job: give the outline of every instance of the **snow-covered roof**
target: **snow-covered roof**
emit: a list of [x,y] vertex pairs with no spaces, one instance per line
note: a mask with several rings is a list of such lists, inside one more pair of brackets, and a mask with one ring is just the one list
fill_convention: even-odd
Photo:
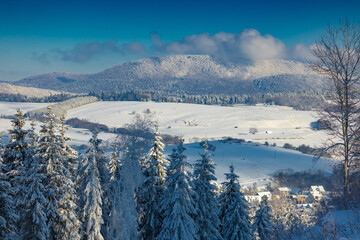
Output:
[[261,197],[260,196],[250,195],[245,195],[245,199],[249,202],[259,201],[260,202],[261,201]]
[[265,192],[258,192],[257,195],[261,197],[266,196],[267,197],[271,197],[272,196],[271,192],[267,191],[263,191]]
[[311,186],[310,189],[311,192],[319,192],[324,193],[325,191],[324,187],[320,185],[318,186]]
[[311,195],[315,197],[322,197],[323,196],[321,192],[315,191],[310,193],[312,194]]
[[292,190],[290,188],[286,187],[280,187],[277,189],[281,192],[289,192]]

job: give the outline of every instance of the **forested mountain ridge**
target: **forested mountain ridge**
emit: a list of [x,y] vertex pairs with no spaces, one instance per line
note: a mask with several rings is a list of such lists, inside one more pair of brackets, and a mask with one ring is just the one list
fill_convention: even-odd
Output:
[[93,91],[107,91],[111,92],[127,90],[131,89],[136,90],[145,90],[149,91],[154,90],[170,93],[201,94],[247,94],[267,92],[294,92],[312,90],[318,90],[323,88],[323,82],[322,78],[311,70],[309,64],[295,61],[285,60],[265,60],[252,62],[247,60],[235,63],[219,59],[206,55],[174,55],[168,56],[148,58],[124,63],[94,74],[49,73],[30,77],[12,83],[17,85],[34,87],[73,92],[80,92],[87,93]]

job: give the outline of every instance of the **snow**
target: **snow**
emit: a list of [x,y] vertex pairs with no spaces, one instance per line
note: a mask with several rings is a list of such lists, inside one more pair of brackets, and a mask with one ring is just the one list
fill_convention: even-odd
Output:
[[[210,143],[216,146],[216,150],[212,159],[216,165],[215,172],[219,183],[225,181],[225,173],[227,173],[230,165],[233,164],[235,169],[235,173],[239,174],[239,180],[242,185],[251,185],[255,182],[262,185],[270,181],[272,174],[279,169],[291,168],[298,171],[312,169],[317,169],[329,172],[331,169],[331,160],[323,159],[314,162],[314,156],[299,153],[299,152],[276,147],[267,147],[263,145],[245,143],[240,145],[234,144],[222,143],[217,141],[213,141]],[[189,149],[183,153],[189,157],[189,162],[193,163],[200,158],[199,152],[203,152],[198,143],[185,144],[185,147]],[[172,147],[166,147],[166,154],[170,154]]]
[[45,97],[53,95],[61,94],[61,92],[51,90],[47,89],[43,89],[37,88],[27,87],[17,86],[6,83],[0,83],[0,93],[11,94],[18,94],[29,97],[34,97],[38,98]]
[[17,102],[4,102],[0,101],[0,115],[14,115],[17,111],[17,110],[20,106],[24,113],[28,111],[29,111],[41,108],[46,107],[49,105],[51,105],[54,103],[35,103]]
[[[186,146],[188,150],[184,152],[192,163],[201,158],[198,153],[202,151],[198,143],[192,143],[206,136],[210,139],[221,139],[224,135],[262,143],[266,141],[282,146],[286,142],[294,145],[305,144],[315,146],[321,146],[321,142],[327,137],[324,132],[311,130],[310,123],[317,120],[316,113],[309,111],[297,111],[289,107],[257,105],[251,106],[237,105],[233,107],[176,103],[132,102],[96,102],[68,111],[68,118],[76,117],[108,125],[110,127],[120,127],[132,121],[134,113],[145,114],[146,110],[150,108],[152,119],[159,121],[160,132],[164,134],[183,135],[187,142]],[[268,147],[255,143],[251,144],[247,143],[242,145],[210,141],[217,147],[213,159],[216,164],[216,176],[219,182],[223,182],[225,178],[224,173],[228,171],[230,164],[234,164],[235,170],[240,176],[241,185],[252,185],[253,182],[266,183],[274,172],[279,169],[291,168],[296,170],[319,169],[329,171],[331,162],[324,160],[320,160],[315,164],[312,156],[303,154],[299,152],[276,147]],[[47,103],[12,103],[0,102],[0,114],[15,114],[19,105],[26,111],[44,107],[48,105]],[[68,145],[77,145],[86,144],[92,135],[87,129],[72,129],[67,132],[68,136],[74,139]],[[0,133],[11,128],[11,120],[0,118]],[[116,134],[100,133],[99,138],[106,140],[116,138]],[[258,128],[258,133],[249,135],[249,128]],[[165,149],[167,154],[171,154],[172,145]],[[31,128],[28,121],[25,128]],[[36,129],[40,130],[40,122]],[[265,133],[271,131],[271,135]]]
[[[121,127],[125,124],[130,122],[135,114],[146,115],[159,122],[160,132],[164,134],[177,135],[182,135],[186,142],[197,142],[200,138],[219,139],[225,136],[253,141],[263,143],[267,140],[270,144],[275,143],[281,146],[285,143],[289,143],[295,146],[306,144],[312,146],[321,146],[323,142],[328,138],[324,131],[316,131],[311,129],[311,123],[318,120],[317,113],[310,111],[298,111],[289,107],[262,105],[253,106],[241,105],[236,105],[232,107],[178,103],[136,102],[96,102],[68,111],[68,118],[78,118],[105,124],[111,127]],[[249,128],[258,128],[257,134],[249,134]],[[146,114],[148,108],[152,113]]]
[[330,211],[323,219],[323,228],[328,231],[331,235],[334,230],[336,235],[337,239],[359,239],[360,235],[359,226],[360,228],[360,212],[357,210],[340,210],[336,211]]
[[216,78],[226,78],[231,77],[240,80],[248,80],[284,74],[316,75],[309,65],[301,62],[285,60],[275,59],[251,61],[245,60],[237,63],[237,64],[214,58],[208,55],[173,55],[151,58],[147,58],[128,62],[108,69],[97,74],[112,76],[119,75],[125,77],[131,76],[129,77],[136,79],[148,79],[171,78],[190,78],[192,77],[209,79]]

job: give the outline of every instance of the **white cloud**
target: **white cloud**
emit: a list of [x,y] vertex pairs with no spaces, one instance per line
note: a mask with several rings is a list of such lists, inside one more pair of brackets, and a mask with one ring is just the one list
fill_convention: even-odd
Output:
[[293,49],[292,54],[292,58],[296,60],[314,61],[315,59],[311,52],[314,45],[307,46],[301,43],[298,43]]
[[284,44],[279,40],[270,35],[261,36],[257,30],[253,29],[249,29],[241,33],[238,43],[240,46],[241,51],[244,57],[252,60],[265,59],[278,59],[286,57],[286,48]]
[[278,58],[286,58],[286,47],[284,43],[270,35],[262,36],[256,29],[249,29],[239,33],[229,33],[221,32],[211,35],[208,33],[203,33],[184,37],[182,40],[167,43],[163,43],[159,35],[152,35],[153,48],[154,48],[156,52],[164,54],[206,54],[234,60],[241,58],[244,58],[252,60]]
[[[127,43],[120,46],[115,40],[111,40],[102,42],[87,42],[79,43],[70,49],[56,49],[52,51],[59,58],[64,61],[84,63],[89,61],[93,58],[104,53],[109,52],[114,54],[127,55],[138,58],[153,55],[190,54],[209,55],[229,60],[236,61],[240,59],[258,60],[265,59],[277,59],[312,60],[311,50],[311,46],[306,46],[302,44],[298,44],[294,47],[288,47],[280,40],[270,35],[262,35],[255,29],[247,29],[239,33],[233,33],[219,32],[213,35],[207,33],[203,33],[185,36],[183,39],[169,42],[163,42],[159,34],[150,34],[152,45],[148,48],[136,41]],[[42,54],[37,54],[32,57],[38,61],[48,62],[48,53]]]

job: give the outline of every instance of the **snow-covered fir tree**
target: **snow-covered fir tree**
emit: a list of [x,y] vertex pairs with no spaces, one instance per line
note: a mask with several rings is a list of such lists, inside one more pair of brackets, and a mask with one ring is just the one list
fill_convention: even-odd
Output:
[[166,239],[181,240],[189,240],[198,239],[197,235],[198,227],[193,218],[196,216],[195,202],[194,199],[196,194],[193,189],[190,174],[187,169],[192,166],[187,162],[187,158],[183,153],[186,149],[183,144],[184,140],[181,139],[180,144],[175,148],[170,156],[170,164],[167,170],[167,175],[165,184],[166,188],[161,206],[164,218],[160,234],[158,235],[157,239],[168,240]]
[[26,119],[24,118],[24,114],[19,107],[15,115],[15,119],[12,120],[12,128],[9,132],[11,136],[9,143],[5,145],[3,154],[4,170],[8,174],[10,179],[13,181],[15,177],[19,175],[20,170],[19,168],[23,167],[24,163],[26,159],[28,145],[27,147],[27,142],[26,136],[27,138],[28,131],[23,129],[24,125],[25,127]]
[[225,174],[228,181],[223,183],[225,187],[225,191],[221,194],[220,198],[220,205],[221,233],[224,239],[243,240],[251,240],[252,236],[251,221],[248,210],[249,209],[248,204],[243,194],[240,190],[240,185],[238,181],[239,176],[234,172],[234,168],[231,164],[230,168],[230,172]]
[[113,151],[110,159],[109,160],[109,167],[110,179],[110,183],[113,182],[119,181],[120,177],[120,165],[121,165],[119,157],[118,147],[116,142],[114,142],[113,147]]
[[114,240],[118,240],[125,239],[134,240],[138,238],[138,225],[137,221],[138,217],[138,214],[136,210],[135,191],[140,184],[139,176],[141,173],[139,164],[139,160],[140,156],[137,155],[137,149],[132,147],[130,149],[126,148],[124,151],[123,156],[121,160],[120,172],[119,176],[120,178],[116,185],[115,184],[113,203],[111,211],[110,224],[109,233],[110,231],[110,239]]
[[28,159],[25,163],[25,167],[27,170],[24,175],[25,184],[25,195],[23,200],[24,204],[20,231],[20,239],[29,239],[44,240],[49,239],[49,230],[47,224],[47,217],[45,212],[47,204],[47,200],[45,196],[46,192],[43,182],[46,176],[46,171],[44,162],[41,162],[41,159],[36,156],[37,140],[37,135],[35,131],[35,123],[31,122],[31,129],[28,134],[29,139],[28,144],[29,149],[27,159]]
[[286,231],[291,235],[297,231],[300,225],[300,219],[298,214],[296,210],[296,207],[294,203],[292,203],[290,199],[287,199],[286,204],[285,213],[281,219],[282,221],[282,223]]
[[109,172],[110,174],[109,193],[108,197],[109,201],[109,208],[110,212],[109,219],[109,228],[107,232],[108,234],[107,239],[120,239],[118,235],[121,230],[121,226],[119,218],[121,218],[119,211],[120,211],[119,207],[120,203],[119,204],[120,199],[121,189],[119,185],[121,184],[120,180],[120,169],[121,163],[119,157],[118,148],[118,144],[115,140],[113,146],[113,151],[110,159],[109,160]]
[[17,240],[19,236],[17,234],[17,227],[16,225],[19,219],[15,207],[16,207],[13,198],[14,193],[13,191],[7,175],[5,174],[3,169],[4,167],[2,156],[3,152],[1,141],[0,142],[0,239],[9,240]]
[[196,207],[197,210],[196,223],[199,226],[197,234],[201,240],[222,239],[222,237],[220,233],[219,206],[217,199],[216,190],[217,192],[216,186],[212,182],[217,180],[215,176],[215,168],[214,163],[211,158],[211,154],[207,150],[208,145],[206,140],[203,146],[204,148],[204,152],[200,153],[201,159],[196,161],[195,165],[194,174],[194,189],[198,196]]
[[105,153],[105,151],[102,145],[103,140],[98,137],[99,132],[97,128],[92,131],[92,137],[89,142],[92,148],[94,148],[94,152],[96,160],[97,168],[99,172],[99,176],[102,193],[102,212],[103,216],[102,216],[104,223],[101,230],[103,237],[109,236],[108,235],[111,208],[109,200],[109,191],[110,181],[109,166],[108,159]]
[[81,218],[83,225],[82,233],[85,240],[103,240],[104,238],[102,231],[102,225],[104,224],[103,217],[103,203],[102,194],[103,194],[100,177],[100,173],[98,168],[99,164],[96,162],[99,161],[97,152],[97,131],[93,132],[93,136],[90,140],[90,145],[88,149],[85,154],[85,165],[82,171],[81,178],[81,184],[80,188],[82,193],[81,200]]
[[272,239],[274,236],[274,228],[272,210],[270,206],[269,205],[267,197],[264,197],[259,206],[259,209],[256,211],[255,218],[253,225],[253,228],[254,234],[256,233],[259,239],[262,240]]
[[136,115],[134,121],[130,124],[126,125],[126,128],[130,134],[119,135],[117,139],[122,153],[121,157],[120,178],[117,191],[116,192],[119,200],[114,203],[111,214],[111,223],[110,225],[111,239],[121,240],[123,239],[134,240],[138,239],[138,215],[135,197],[136,190],[143,184],[143,176],[140,162],[142,162],[151,147],[153,143],[153,133],[151,128],[152,124],[148,119],[144,119]]
[[5,145],[3,155],[4,169],[3,169],[9,180],[14,192],[14,199],[16,207],[18,214],[21,219],[23,218],[21,215],[23,211],[24,200],[24,195],[27,189],[24,185],[26,182],[24,174],[25,174],[27,162],[29,157],[31,157],[28,153],[29,149],[27,136],[29,132],[28,130],[24,130],[23,128],[26,122],[23,111],[19,108],[16,112],[15,117],[12,121],[12,128],[9,132],[11,137],[9,143]]
[[77,158],[76,152],[67,145],[64,138],[56,133],[58,125],[55,120],[55,116],[52,112],[51,107],[48,107],[48,114],[44,117],[46,120],[41,129],[40,134],[39,142],[37,150],[37,155],[45,165],[46,173],[46,177],[44,180],[44,185],[47,190],[46,196],[48,201],[47,210],[46,208],[48,224],[50,235],[50,239],[80,239],[79,231],[80,225],[76,211],[76,200],[77,198],[74,186],[73,177],[69,165],[69,160]]
[[45,196],[46,192],[43,182],[45,178],[45,167],[43,163],[40,158],[34,156],[31,161],[27,169],[28,169],[26,176],[26,186],[27,190],[24,199],[24,208],[23,217],[21,221],[21,229],[20,231],[21,239],[28,239],[45,240],[49,239],[49,231],[47,223],[46,208],[48,201]]
[[158,130],[158,126],[156,125],[155,141],[148,157],[144,164],[144,168],[143,173],[145,178],[138,197],[138,204],[140,205],[139,220],[139,235],[140,239],[155,239],[159,233],[161,229],[163,218],[160,211],[161,207],[161,202],[164,190],[164,186],[166,174],[166,166],[168,161],[166,160],[163,152],[164,150],[164,144],[162,143],[162,139]]
[[71,155],[74,157],[69,157],[67,161],[65,161],[66,167],[70,172],[72,175],[72,179],[75,183],[76,179],[76,174],[78,166],[78,160],[77,155],[78,153],[65,142],[73,140],[67,136],[66,133],[70,128],[67,124],[66,126],[66,115],[63,113],[60,117],[59,131],[61,140],[62,141],[64,142],[65,151],[69,153],[69,155]]

